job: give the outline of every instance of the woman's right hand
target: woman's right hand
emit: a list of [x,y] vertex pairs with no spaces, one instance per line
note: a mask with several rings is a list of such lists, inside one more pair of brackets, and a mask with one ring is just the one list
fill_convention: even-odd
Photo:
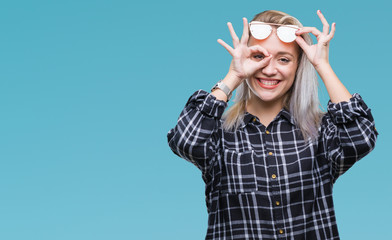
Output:
[[[268,52],[268,51],[259,45],[248,46],[249,34],[249,28],[248,23],[246,18],[243,18],[243,33],[240,41],[237,36],[230,21],[227,23],[233,40],[234,49],[226,43],[220,39],[217,40],[230,54],[233,58],[230,67],[228,75],[233,76],[229,79],[237,79],[231,81],[239,81],[234,83],[229,83],[229,85],[237,87],[242,81],[251,76],[258,70],[268,65],[268,63],[272,57]],[[260,58],[254,58],[255,55],[260,55],[260,52],[264,57],[260,62]]]

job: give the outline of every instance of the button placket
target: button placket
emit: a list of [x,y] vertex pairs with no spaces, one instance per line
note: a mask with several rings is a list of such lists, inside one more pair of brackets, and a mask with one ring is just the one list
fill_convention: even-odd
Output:
[[[274,221],[278,222],[283,220],[283,217],[281,205],[281,194],[279,186],[279,169],[277,165],[277,157],[274,149],[272,138],[273,136],[269,130],[265,129],[263,136],[265,140],[265,150],[267,162],[269,166],[276,166],[274,167],[268,167],[268,174],[270,178],[271,194],[271,198],[273,209],[273,217]],[[277,224],[276,227],[278,230],[279,235],[285,234],[281,224]]]

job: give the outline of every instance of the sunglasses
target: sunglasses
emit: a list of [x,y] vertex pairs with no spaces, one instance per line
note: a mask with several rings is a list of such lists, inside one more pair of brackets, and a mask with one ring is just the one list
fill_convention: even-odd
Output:
[[285,42],[286,43],[293,42],[296,38],[295,32],[299,29],[299,27],[295,25],[285,25],[281,24],[267,23],[257,21],[253,21],[249,23],[250,31],[253,37],[260,40],[265,39],[270,35],[272,31],[272,26],[270,25],[275,25],[279,26],[277,29],[277,35],[281,41]]

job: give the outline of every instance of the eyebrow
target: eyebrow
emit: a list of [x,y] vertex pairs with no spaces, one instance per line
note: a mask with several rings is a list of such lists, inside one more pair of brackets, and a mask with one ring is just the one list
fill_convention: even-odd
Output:
[[281,51],[276,54],[280,55],[284,55],[287,54],[292,56],[294,58],[296,57],[292,54],[288,52],[282,51]]

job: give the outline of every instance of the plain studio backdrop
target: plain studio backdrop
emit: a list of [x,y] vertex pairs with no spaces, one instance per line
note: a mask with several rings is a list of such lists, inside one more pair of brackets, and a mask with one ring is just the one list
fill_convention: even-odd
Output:
[[[242,35],[242,17],[252,19],[255,14],[268,9],[282,10],[298,18],[306,26],[323,27],[316,13],[319,8],[330,23],[336,22],[336,32],[330,47],[330,62],[336,73],[351,93],[358,92],[372,110],[379,135],[375,150],[355,165],[335,183],[334,196],[338,227],[343,240],[392,239],[390,223],[392,195],[391,180],[392,159],[389,152],[391,144],[390,109],[392,81],[391,76],[391,57],[390,4],[381,0],[364,2],[350,1],[175,1],[78,0],[66,1],[45,0],[23,1],[2,1],[0,8],[0,112],[0,240],[27,240],[176,239],[199,240],[204,238],[207,227],[207,212],[201,173],[196,167],[173,154],[167,144],[166,133],[176,124],[177,118],[191,94],[198,89],[208,90],[227,73],[231,57],[216,40],[220,38],[232,45],[227,23],[231,20],[238,35]],[[329,98],[324,86],[320,80],[320,99],[324,110]]]

